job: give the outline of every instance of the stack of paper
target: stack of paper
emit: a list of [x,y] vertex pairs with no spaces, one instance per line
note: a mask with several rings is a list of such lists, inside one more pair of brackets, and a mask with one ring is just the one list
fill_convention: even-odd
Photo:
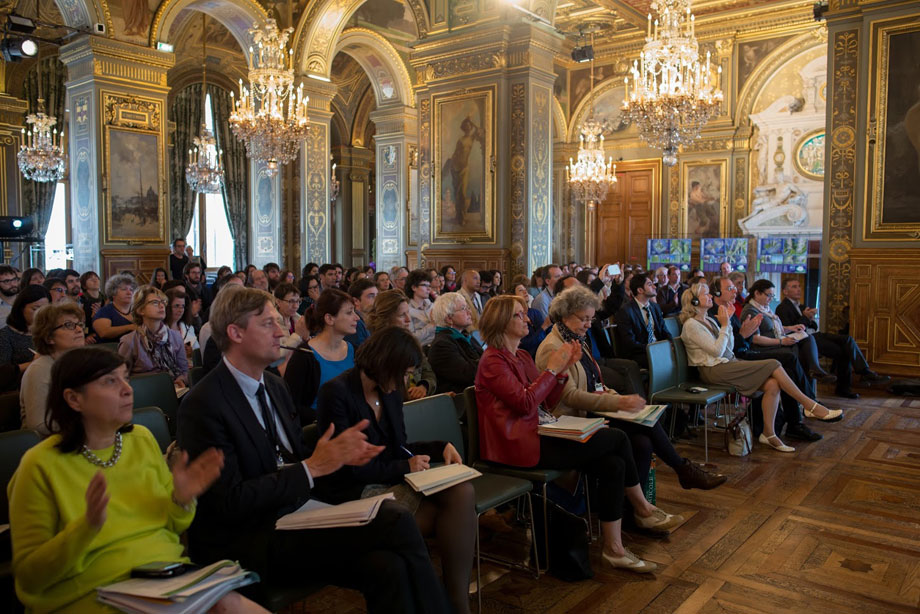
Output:
[[457,484],[473,479],[482,475],[479,471],[462,464],[449,464],[421,471],[406,474],[405,479],[414,490],[425,495],[430,495],[439,492]]
[[222,560],[197,571],[166,579],[146,579],[134,578],[96,589],[98,600],[122,611],[134,614],[195,614],[207,611],[230,591],[259,581],[258,575],[244,570],[234,561]]
[[807,333],[803,331],[797,331],[795,332],[786,334],[785,336],[793,339],[797,342],[802,340],[808,337]]
[[384,500],[395,498],[391,492],[376,496],[347,502],[337,505],[331,505],[311,499],[299,509],[280,518],[276,522],[276,530],[292,530],[360,526],[366,525],[375,518]]
[[538,433],[545,436],[561,438],[583,442],[588,440],[594,433],[605,426],[603,418],[583,418],[572,416],[560,416],[556,422],[538,425]]
[[650,427],[655,425],[668,405],[646,405],[643,409],[636,413],[623,411],[611,412],[594,412],[600,415],[610,418],[639,424]]

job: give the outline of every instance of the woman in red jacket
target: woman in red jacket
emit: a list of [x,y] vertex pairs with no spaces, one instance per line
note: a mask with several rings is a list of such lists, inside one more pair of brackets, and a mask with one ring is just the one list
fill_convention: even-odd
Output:
[[539,372],[529,354],[517,345],[528,332],[525,300],[513,295],[495,296],[487,302],[479,323],[480,332],[488,347],[480,360],[475,381],[481,452],[483,459],[516,467],[558,469],[578,469],[595,478],[601,484],[598,493],[599,515],[604,538],[603,557],[614,567],[645,573],[656,570],[656,563],[640,559],[622,545],[621,528],[624,493],[634,507],[636,524],[642,528],[665,533],[683,521],[682,517],[668,514],[647,502],[638,483],[638,477],[628,438],[622,431],[610,428],[601,429],[585,443],[557,438],[539,436],[537,430],[539,423],[556,420],[548,410],[560,399],[569,367],[580,359],[581,347],[574,343],[564,344],[551,355],[543,372]]

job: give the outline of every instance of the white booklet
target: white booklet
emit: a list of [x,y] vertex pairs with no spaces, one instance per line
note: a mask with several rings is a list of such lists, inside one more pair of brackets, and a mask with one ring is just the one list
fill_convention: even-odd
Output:
[[124,612],[140,614],[193,614],[206,611],[230,591],[259,581],[258,575],[242,569],[239,564],[228,560],[223,560],[193,572],[189,572],[172,578],[158,579],[133,578],[96,589],[98,600]]
[[292,530],[360,526],[366,525],[375,518],[384,500],[396,498],[391,492],[372,497],[350,501],[337,505],[332,505],[312,499],[308,500],[301,508],[282,517],[276,521],[276,530]]
[[807,332],[801,331],[797,331],[795,332],[786,334],[785,336],[793,339],[798,342],[808,337]]
[[646,405],[643,409],[636,413],[624,411],[606,412],[594,412],[600,415],[618,420],[632,422],[649,426],[653,426],[658,420],[667,407],[667,405]]
[[425,495],[430,495],[439,492],[457,484],[473,479],[482,475],[479,471],[463,464],[448,464],[421,471],[405,474],[405,480],[414,490]]

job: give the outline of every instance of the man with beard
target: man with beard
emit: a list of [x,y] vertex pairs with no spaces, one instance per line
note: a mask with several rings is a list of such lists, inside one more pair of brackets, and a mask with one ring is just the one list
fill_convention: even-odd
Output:
[[11,265],[0,265],[0,328],[6,327],[6,321],[11,311],[13,302],[19,291],[19,276],[16,271]]

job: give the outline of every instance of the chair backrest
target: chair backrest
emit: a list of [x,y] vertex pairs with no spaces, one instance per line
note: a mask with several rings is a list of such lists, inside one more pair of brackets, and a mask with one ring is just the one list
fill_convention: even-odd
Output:
[[40,437],[35,431],[27,430],[20,430],[0,433],[0,487],[0,524],[5,524],[9,522],[9,509],[7,491],[7,486],[13,474],[18,467],[20,460],[26,451],[41,441]]
[[195,348],[192,353],[192,363],[193,367],[201,367],[203,363],[202,362],[202,352],[200,348]]
[[660,391],[677,385],[677,369],[672,352],[672,344],[670,340],[662,340],[647,345],[646,350],[649,366],[649,392],[650,396]]
[[303,442],[307,453],[311,455],[315,449],[321,435],[319,431],[318,424],[314,422],[314,423],[304,426],[302,429]]
[[0,432],[12,431],[20,429],[22,423],[20,407],[20,398],[19,391],[12,391],[6,393],[0,394]]
[[134,410],[132,422],[137,425],[145,426],[153,435],[160,447],[163,454],[173,440],[170,434],[166,417],[158,407],[153,406],[149,407],[137,408]]
[[191,387],[197,384],[206,374],[202,366],[193,366],[189,372],[189,383]]
[[681,333],[681,325],[678,317],[674,316],[669,316],[664,318],[665,329],[670,333],[673,338],[677,338]]
[[168,419],[169,432],[173,435],[175,434],[178,403],[176,392],[172,377],[166,372],[136,375],[130,378],[130,384],[134,392],[134,408],[151,407],[158,407]]
[[462,434],[457,417],[453,398],[447,394],[439,394],[403,404],[403,411],[407,437],[408,442],[439,440],[452,443],[462,457],[465,458]]
[[475,394],[475,386],[470,386],[464,390],[464,395],[466,402],[466,419],[468,430],[468,456],[467,463],[470,464],[480,461],[479,452],[478,411]]
[[93,345],[94,348],[105,349],[117,353],[118,348],[119,344],[118,342],[106,342],[104,343],[98,343]]

